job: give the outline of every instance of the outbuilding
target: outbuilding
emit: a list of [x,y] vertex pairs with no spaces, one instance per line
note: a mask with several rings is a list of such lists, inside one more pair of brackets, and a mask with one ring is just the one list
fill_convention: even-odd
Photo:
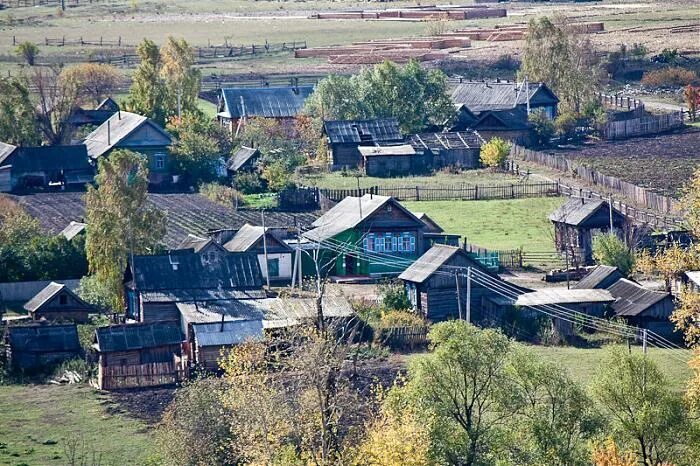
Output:
[[51,321],[63,321],[86,322],[88,319],[88,313],[95,312],[94,308],[79,297],[64,284],[51,282],[24,305],[24,309],[29,313],[33,320],[45,319]]
[[81,349],[76,324],[54,324],[36,323],[36,324],[17,326],[7,326],[4,337],[6,356],[11,367],[16,370],[34,371],[44,369],[63,361],[79,357],[81,353]]
[[378,118],[366,120],[340,120],[324,122],[323,131],[327,139],[329,150],[330,169],[334,170],[359,168],[362,164],[362,156],[358,148],[362,146],[394,145],[403,143],[404,139],[399,127],[398,119],[392,118]]
[[607,289],[616,300],[610,305],[616,316],[622,318],[630,325],[649,330],[667,337],[675,337],[675,324],[669,320],[674,310],[674,300],[670,293],[650,290],[630,280],[622,278]]

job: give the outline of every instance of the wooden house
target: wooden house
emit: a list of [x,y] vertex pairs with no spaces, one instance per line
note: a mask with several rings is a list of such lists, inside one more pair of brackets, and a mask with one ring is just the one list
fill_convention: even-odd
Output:
[[597,265],[577,283],[572,287],[576,289],[607,289],[619,280],[625,277],[617,267],[604,265]]
[[[611,217],[610,208],[607,201],[581,198],[572,198],[549,216],[555,227],[555,243],[557,251],[564,254],[569,254],[569,262],[578,265],[587,265],[593,263],[593,237],[597,234],[610,232]],[[627,220],[618,210],[612,209],[612,224],[615,231],[621,232],[627,227]]]
[[[302,234],[302,238],[319,245],[327,254],[322,263],[331,263],[329,273],[334,276],[345,277],[359,277],[391,275],[397,275],[420,256],[424,250],[423,233],[427,225],[391,197],[367,194],[361,197],[346,197],[312,224],[314,228]],[[304,255],[302,261],[304,274],[316,274],[314,266]]]
[[84,301],[72,291],[64,284],[51,282],[24,305],[24,309],[27,311],[33,320],[45,319],[51,321],[63,321],[86,322],[88,319],[88,314],[96,311],[93,307]]
[[616,300],[610,305],[616,317],[622,318],[630,325],[649,330],[667,337],[674,337],[675,325],[669,318],[674,310],[674,300],[670,293],[649,290],[635,282],[627,279],[621,278],[607,289]]
[[361,165],[365,174],[374,177],[390,177],[414,175],[427,173],[430,169],[432,158],[422,152],[418,153],[410,144],[394,145],[358,146],[357,148],[361,157]]
[[169,160],[169,152],[173,139],[163,128],[149,118],[131,112],[119,111],[114,114],[85,138],[84,143],[87,147],[88,156],[93,159],[108,155],[113,149],[126,149],[143,154],[148,158],[149,180],[152,184],[161,184],[167,182],[170,175]]
[[251,172],[257,170],[257,163],[260,156],[260,152],[257,148],[253,148],[245,146],[240,146],[233,152],[231,157],[227,163],[227,171],[229,175],[235,177],[236,173],[243,172]]
[[409,137],[410,143],[417,152],[422,152],[430,156],[429,164],[431,169],[436,170],[448,167],[462,168],[467,169],[478,168],[480,164],[480,150],[485,141],[477,131],[466,131],[458,132],[431,133],[416,134]]
[[179,321],[180,317],[176,306],[176,302],[199,301],[211,301],[219,299],[245,299],[253,297],[264,297],[262,276],[256,255],[248,253],[230,253],[210,255],[197,254],[190,250],[184,250],[161,255],[135,256],[130,261],[124,277],[128,316],[141,322],[156,321]]
[[[467,282],[467,268],[471,267],[487,274],[491,275],[477,260],[463,249],[458,247],[439,244],[435,244],[424,254],[399,275],[406,288],[409,300],[414,310],[430,321],[440,321],[459,317],[466,318]],[[473,280],[471,286],[471,309],[474,313],[471,320],[478,320],[478,312],[481,307],[482,299],[491,292]]]
[[81,353],[81,349],[76,324],[54,324],[38,323],[29,325],[13,326],[7,326],[5,331],[4,338],[6,357],[11,367],[16,370],[34,371],[44,369],[63,361],[79,357]]
[[73,110],[69,120],[71,125],[75,127],[89,126],[99,126],[109,119],[112,115],[120,110],[119,104],[110,97],[107,97],[94,108],[92,109],[85,109],[78,107]]
[[380,119],[324,121],[323,132],[327,139],[329,150],[330,170],[355,169],[361,166],[363,162],[363,158],[358,148],[362,146],[394,145],[403,143],[404,139],[399,127],[398,121],[394,118],[384,118]]
[[425,229],[423,233],[424,245],[424,249],[427,250],[431,248],[434,244],[443,244],[451,246],[459,246],[460,236],[455,234],[446,233],[439,224],[438,224],[424,212],[413,212],[414,215],[424,223]]
[[256,88],[244,87],[222,89],[219,97],[217,118],[220,124],[236,135],[240,133],[247,120],[251,118],[257,118],[274,119],[291,126],[295,117],[299,115],[305,104],[306,100],[314,91],[314,86],[265,87]]
[[98,355],[98,385],[103,390],[173,384],[184,379],[184,364],[182,358],[182,337],[178,323],[157,321],[145,323],[114,325],[96,329],[94,347]]
[[269,278],[271,282],[288,282],[292,279],[293,257],[293,250],[269,228],[244,224],[232,238],[223,245],[224,249],[230,252],[241,253],[256,253],[263,278]]
[[80,188],[94,180],[95,168],[89,159],[85,145],[50,146],[30,147],[20,147],[0,142],[0,192],[4,192],[28,190],[39,188],[49,188],[64,189],[73,187]]
[[196,323],[192,325],[193,339],[192,343],[194,362],[197,367],[212,371],[219,371],[219,361],[223,354],[232,347],[246,342],[261,341],[264,337],[263,324],[262,320],[246,320],[238,319],[226,321],[206,323]]

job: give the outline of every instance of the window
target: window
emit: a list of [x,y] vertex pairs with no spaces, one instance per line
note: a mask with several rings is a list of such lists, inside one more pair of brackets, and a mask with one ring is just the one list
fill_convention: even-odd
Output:
[[386,233],[384,239],[384,245],[385,251],[389,252],[393,252],[392,245],[392,236],[390,233]]
[[160,153],[156,153],[154,157],[154,163],[155,169],[164,169],[165,167],[165,161],[166,157],[165,154]]
[[278,277],[280,268],[279,265],[279,261],[278,257],[273,259],[268,259],[267,264],[267,266],[268,276],[273,277]]
[[63,294],[62,293],[59,297],[59,304],[63,306],[66,305],[67,305],[68,302],[67,295]]
[[378,252],[384,252],[384,245],[385,247],[384,238],[382,237],[375,237],[374,246],[374,250]]
[[411,234],[410,233],[404,232],[402,235],[401,241],[402,245],[402,250],[405,252],[411,252],[414,250],[415,246],[415,241]]
[[375,248],[375,235],[373,234],[368,234],[363,240],[363,248],[367,251],[373,251]]

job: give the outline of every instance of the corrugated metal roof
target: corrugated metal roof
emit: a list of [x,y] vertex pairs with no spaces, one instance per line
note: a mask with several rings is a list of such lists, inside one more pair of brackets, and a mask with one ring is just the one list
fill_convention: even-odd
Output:
[[435,244],[418,259],[399,275],[399,279],[418,283],[422,283],[431,276],[450,259],[456,254],[458,254],[461,249],[457,247],[439,244]]
[[165,303],[190,302],[194,301],[201,302],[206,302],[222,300],[239,300],[262,299],[266,297],[265,291],[261,289],[242,290],[232,289],[184,289],[179,290],[145,291],[141,292],[141,298],[142,302],[156,302]]
[[241,146],[233,153],[227,164],[227,169],[234,172],[238,170],[245,164],[253,157],[260,154],[259,150],[255,148],[245,147],[247,146]]
[[178,344],[182,342],[182,336],[178,322],[163,321],[118,325],[96,328],[96,338],[97,348],[99,352],[110,352],[134,350]]
[[15,326],[9,326],[7,329],[10,346],[13,352],[33,352],[37,353],[50,352],[79,352],[81,348],[77,331],[77,326],[74,324],[50,325],[38,324],[39,325]]
[[69,241],[79,234],[84,231],[87,225],[84,223],[72,221],[59,233],[62,235]]
[[530,83],[527,87],[523,83],[505,82],[465,82],[456,86],[452,94],[452,101],[458,105],[465,105],[471,112],[479,112],[487,110],[496,110],[512,108],[518,105],[526,105],[528,90],[531,101],[535,99],[549,101],[553,104],[558,102],[558,98],[550,96],[551,91],[541,83]]
[[379,118],[368,120],[348,120],[324,121],[324,130],[331,144],[346,143],[359,143],[364,142],[369,143],[392,142],[398,142],[404,140],[400,131],[398,120],[394,118]]
[[669,297],[670,293],[649,290],[636,283],[626,279],[622,278],[607,289],[616,300],[611,306],[618,316],[636,316],[642,313],[662,300]]
[[230,88],[222,89],[224,108],[218,115],[227,118],[255,117],[276,118],[295,117],[300,113],[304,106],[306,99],[314,92],[314,86],[299,86],[295,87],[273,87],[251,88]]
[[580,289],[595,289],[600,288],[600,285],[613,274],[621,274],[617,267],[604,265],[598,265],[578,282],[573,288]]
[[382,156],[411,156],[416,155],[416,152],[412,145],[408,144],[404,144],[400,145],[390,145],[368,146],[358,146],[358,150],[363,157]]
[[570,198],[567,202],[554,212],[549,215],[549,219],[554,222],[577,226],[581,224],[599,209],[602,208],[608,209],[607,201],[581,198]]
[[355,227],[361,222],[390,201],[392,198],[387,196],[373,195],[366,194],[360,198],[354,197],[346,197],[313,223],[314,229],[303,233],[303,236],[313,241],[324,241],[342,232]]
[[608,290],[590,289],[575,289],[549,288],[519,295],[516,301],[516,305],[521,306],[539,306],[543,305],[568,304],[601,303],[612,303],[615,299]]
[[86,137],[84,141],[89,157],[95,158],[107,152],[114,147],[118,145],[131,134],[143,125],[148,125],[168,139],[172,141],[172,137],[158,125],[144,116],[129,112],[121,111],[116,113]]
[[197,323],[192,325],[196,345],[201,347],[214,346],[235,345],[250,341],[260,341],[264,339],[263,325],[261,320],[235,320],[216,323]]

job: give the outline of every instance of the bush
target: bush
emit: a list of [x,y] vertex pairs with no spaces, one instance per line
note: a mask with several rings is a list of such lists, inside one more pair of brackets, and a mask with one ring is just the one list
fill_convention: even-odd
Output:
[[554,121],[555,134],[564,142],[568,142],[577,138],[578,116],[575,112],[564,112],[558,116]]
[[39,54],[39,49],[37,45],[31,42],[28,41],[18,44],[16,51],[17,55],[24,59],[28,65],[33,66],[35,63],[36,56]]
[[425,326],[426,324],[423,318],[413,312],[392,310],[384,313],[381,318],[379,324],[379,328],[406,327],[418,327]]
[[394,280],[395,281],[388,280],[378,286],[382,309],[386,311],[397,310],[406,310],[411,308],[411,304],[409,300],[406,292],[401,282]]
[[614,234],[610,234],[599,235],[594,238],[593,243],[593,254],[597,263],[617,267],[625,276],[634,268],[635,257],[633,252]]
[[237,174],[236,174],[233,185],[235,189],[244,194],[256,194],[264,191],[263,183],[257,172],[242,172]]
[[243,196],[236,190],[234,188],[216,183],[207,183],[200,185],[198,192],[210,200],[219,204],[229,207],[243,205],[244,201]]
[[658,70],[655,70],[644,73],[641,81],[643,85],[653,87],[676,87],[685,86],[690,84],[694,84],[698,82],[698,77],[695,72],[681,67],[669,67]]
[[278,192],[293,186],[292,175],[287,169],[282,161],[276,161],[264,167],[262,175],[262,178],[266,180],[268,187],[271,191]]
[[482,164],[488,167],[494,168],[498,168],[502,167],[510,152],[511,144],[505,140],[497,137],[493,138],[486,144],[481,147],[480,158]]
[[537,145],[541,147],[549,145],[555,130],[553,121],[549,118],[545,112],[541,110],[538,110],[531,113],[528,118],[532,125],[536,140]]

